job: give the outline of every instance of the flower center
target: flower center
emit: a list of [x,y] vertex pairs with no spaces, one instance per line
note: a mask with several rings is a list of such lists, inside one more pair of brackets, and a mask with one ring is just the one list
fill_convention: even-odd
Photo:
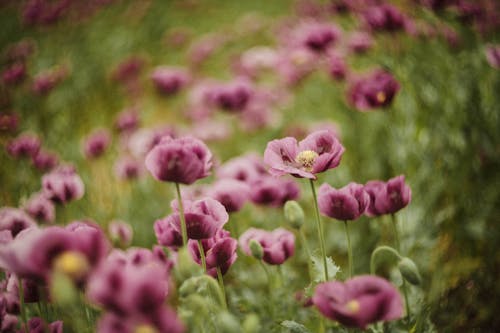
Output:
[[351,300],[346,304],[346,308],[352,313],[356,313],[359,312],[360,308],[360,306],[359,302],[355,300]]
[[54,269],[67,275],[75,279],[83,277],[90,269],[89,264],[85,256],[79,252],[73,251],[66,251],[57,257],[54,262]]
[[385,92],[381,91],[379,91],[376,95],[376,100],[380,103],[384,103],[387,97],[386,96]]
[[140,325],[139,325],[135,328],[134,333],[156,333],[158,332],[155,328],[150,325],[146,324],[142,324]]
[[312,169],[315,160],[319,155],[315,151],[309,150],[304,150],[306,151],[301,151],[297,156],[295,160],[298,163],[307,171],[310,172]]

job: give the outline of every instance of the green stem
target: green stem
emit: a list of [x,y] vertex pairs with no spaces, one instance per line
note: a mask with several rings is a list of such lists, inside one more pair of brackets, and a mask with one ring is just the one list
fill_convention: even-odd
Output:
[[307,240],[303,231],[303,228],[300,228],[299,232],[301,239],[301,241],[306,251],[307,257],[307,262],[308,272],[310,280],[312,280],[311,265],[311,261],[312,255],[311,257],[311,252],[308,245]]
[[388,246],[380,246],[374,250],[371,256],[370,265],[370,271],[372,275],[376,275],[375,266],[375,261],[379,253],[384,252],[388,252],[392,254],[396,258],[399,260],[403,259],[402,258],[398,252],[394,249]]
[[206,274],[207,271],[206,262],[205,253],[203,248],[202,241],[200,240],[198,240],[198,246],[200,254],[201,261],[203,270]]
[[217,276],[220,288],[221,288],[222,293],[224,301],[223,304],[224,304],[224,308],[227,310],[228,308],[225,289],[222,273],[221,270],[219,266],[216,267],[217,272]]
[[401,251],[400,246],[399,235],[397,226],[397,222],[395,214],[391,214],[391,217],[393,229],[395,241],[396,248],[398,251],[399,252]]
[[[409,323],[411,315],[409,303],[408,298],[408,289],[405,280],[403,276],[403,282],[402,287],[405,300],[406,316],[407,322]],[[401,252],[400,247],[399,232],[398,232],[396,215],[393,213],[391,216],[392,223],[394,234],[395,241],[398,252]]]
[[348,271],[349,273],[349,277],[350,279],[353,275],[353,261],[352,248],[349,231],[348,222],[346,221],[344,221],[345,231],[347,240],[348,250],[348,261],[349,267]]
[[186,246],[187,242],[187,230],[183,206],[179,183],[175,183],[178,201],[179,212],[181,223],[181,233],[183,242],[183,246]]
[[316,193],[313,180],[311,179],[310,178],[310,183],[313,196],[315,211],[316,220],[319,240],[323,259],[324,271],[324,281],[328,281],[328,270],[326,256],[325,244],[323,231],[319,213],[319,209],[318,206]]
[[21,278],[18,278],[18,286],[19,294],[20,306],[21,318],[24,325],[24,331],[27,333],[28,331],[27,319],[26,315],[26,311],[24,301],[24,291]]

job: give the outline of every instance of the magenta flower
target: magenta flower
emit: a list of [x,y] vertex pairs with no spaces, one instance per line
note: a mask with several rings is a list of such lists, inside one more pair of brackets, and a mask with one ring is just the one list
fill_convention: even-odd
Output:
[[143,166],[138,161],[131,157],[125,156],[120,158],[115,162],[114,166],[114,170],[116,177],[122,180],[129,180],[139,178],[143,172]]
[[257,154],[251,153],[245,155],[236,157],[227,161],[218,168],[216,173],[218,178],[223,179],[227,178],[242,181],[248,184],[268,174],[260,158]]
[[192,184],[197,180],[207,176],[212,165],[212,154],[203,142],[192,137],[186,137],[175,139],[166,136],[162,141],[151,150],[146,157],[145,165],[148,170],[157,180],[174,182],[186,184]]
[[376,30],[395,31],[404,29],[407,23],[407,18],[403,15],[399,9],[394,6],[387,4],[383,4],[378,6],[373,6],[369,8],[365,11],[363,15],[364,19],[367,24],[371,29]]
[[128,224],[122,221],[115,220],[109,223],[108,229],[109,233],[111,239],[123,247],[130,245],[133,236],[133,232],[132,227]]
[[138,128],[140,121],[138,113],[136,109],[132,107],[124,110],[117,115],[114,123],[114,127],[121,133],[128,133],[132,132]]
[[359,78],[353,82],[348,90],[348,98],[350,103],[355,107],[361,111],[367,111],[374,108],[383,107],[390,105],[394,97],[400,88],[399,84],[391,74],[383,70],[378,70],[363,78]]
[[[52,323],[47,325],[43,320],[42,318],[37,317],[33,317],[28,321],[27,326],[27,331],[30,333],[63,333],[63,322],[61,321],[56,321]],[[25,330],[21,330],[22,333]]]
[[249,81],[242,79],[238,79],[228,83],[215,86],[211,92],[210,90],[210,99],[215,106],[223,110],[230,112],[240,112],[244,110],[249,103],[255,91]]
[[[220,229],[213,238],[204,239],[201,241],[206,258],[207,273],[213,277],[217,277],[217,266],[220,269],[222,274],[225,274],[238,257],[236,251],[238,243],[236,239],[230,237],[230,233],[228,231]],[[188,244],[188,248],[194,260],[199,264],[201,264],[201,258],[198,246],[198,242],[194,240],[189,240]]]
[[41,149],[40,149],[31,159],[33,166],[37,169],[41,171],[46,171],[51,170],[56,167],[59,163],[59,159],[58,154],[47,150]]
[[24,206],[24,210],[31,216],[35,219],[46,223],[50,223],[54,222],[55,218],[55,206],[53,202],[43,195],[43,193],[36,193],[30,197],[30,199],[26,202]]
[[84,154],[87,159],[94,159],[99,157],[105,153],[111,142],[111,136],[108,130],[103,129],[99,129],[90,134],[85,140],[83,144],[83,150]]
[[176,229],[171,222],[172,222],[172,218],[167,217],[162,219],[156,220],[154,224],[154,231],[159,245],[165,246],[171,249],[176,250],[183,245],[183,242],[181,232]]
[[8,143],[7,147],[7,151],[13,158],[29,157],[33,158],[37,154],[40,149],[41,145],[41,141],[36,135],[30,134],[24,134],[20,135],[16,138]]
[[338,40],[340,36],[340,29],[336,26],[330,23],[325,23],[314,21],[309,21],[311,22],[306,22],[300,25],[295,32],[295,36],[298,40],[300,46],[305,47],[309,49],[314,52],[322,52],[326,50]]
[[239,243],[241,248],[247,255],[251,255],[251,251],[249,247],[250,240],[256,240],[263,248],[263,261],[271,265],[279,265],[293,255],[295,250],[295,236],[287,230],[282,228],[275,229],[274,231],[270,232],[260,229],[250,228],[240,236]]
[[191,79],[189,73],[185,69],[172,67],[161,66],[156,68],[152,73],[151,78],[157,89],[161,93],[168,95],[172,95],[178,92],[188,84]]
[[264,162],[270,166],[269,172],[275,176],[281,176],[285,174],[290,174],[296,177],[303,178],[316,179],[316,174],[338,166],[340,162],[344,149],[333,133],[326,131],[318,131],[312,133],[297,144],[296,139],[292,137],[276,140],[269,142],[264,153]]
[[335,80],[341,80],[345,79],[347,72],[347,66],[343,57],[337,54],[330,54],[328,58],[328,70],[331,77]]
[[84,194],[84,184],[80,177],[72,166],[67,165],[61,166],[42,177],[42,187],[44,195],[49,199],[55,202],[64,204],[71,201],[80,199]]
[[377,216],[387,214],[393,214],[407,206],[411,200],[411,190],[409,186],[405,184],[405,177],[401,175],[391,179],[385,183],[381,181],[370,181],[365,185],[365,189],[370,197],[370,203],[366,211],[366,215],[371,216]]
[[364,190],[363,185],[352,183],[338,190],[325,183],[319,188],[318,195],[318,204],[319,210],[323,215],[343,221],[354,220],[360,217],[368,207],[370,200],[368,193]]
[[12,85],[17,84],[23,81],[26,76],[26,67],[23,63],[19,62],[13,64],[2,72],[1,77],[2,75],[2,81],[7,85]]
[[331,281],[320,284],[316,287],[313,299],[313,303],[323,315],[344,325],[350,327],[357,327],[363,329],[368,325],[380,321],[388,321],[401,318],[403,314],[402,301],[400,294],[394,286],[387,281],[376,276],[365,275],[355,277],[343,283],[338,281]]
[[[183,199],[184,213],[186,221],[187,235],[189,239],[204,239],[214,237],[217,231],[221,229],[225,223],[227,223],[229,217],[223,205],[214,199],[208,198],[202,200],[192,201]],[[174,200],[171,205],[174,212],[166,218],[178,232],[181,232],[180,217],[177,200]]]
[[351,34],[348,41],[348,48],[349,48],[351,52],[359,54],[364,53],[373,47],[374,43],[374,41],[372,37],[369,33],[363,32],[356,32],[352,34]]
[[286,201],[298,199],[300,195],[300,189],[298,185],[294,180],[288,179],[279,179],[266,175],[250,183],[250,198],[253,203],[261,205],[267,205],[275,207],[280,207],[284,205]]
[[246,201],[248,201],[250,193],[250,188],[248,184],[242,181],[237,180],[233,179],[221,179],[213,184],[211,188],[208,191],[207,195],[220,202],[225,208],[228,213],[239,211],[242,208]]
[[30,216],[20,209],[9,207],[2,207],[0,210],[0,231],[8,230],[14,238],[23,230],[36,225],[35,220]]
[[490,45],[486,47],[485,52],[486,58],[489,64],[494,68],[499,69],[500,67],[500,45]]

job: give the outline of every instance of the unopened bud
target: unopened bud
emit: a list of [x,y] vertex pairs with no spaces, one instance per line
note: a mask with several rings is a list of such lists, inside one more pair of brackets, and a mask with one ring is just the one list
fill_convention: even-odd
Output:
[[230,333],[241,332],[241,328],[239,323],[237,319],[231,314],[229,312],[223,311],[225,312],[220,312],[217,319],[218,327],[218,332],[225,333]]
[[305,218],[303,209],[301,207],[297,202],[293,200],[290,200],[285,203],[284,208],[284,213],[286,221],[294,228],[299,230],[304,223]]
[[398,267],[404,279],[406,280],[410,283],[414,285],[420,285],[421,283],[421,279],[418,268],[417,267],[415,263],[410,259],[406,257],[400,260],[398,264]]
[[250,240],[249,245],[250,250],[253,257],[259,260],[261,260],[263,257],[264,252],[262,247],[260,243],[258,241],[254,240]]
[[201,275],[201,267],[193,260],[186,247],[182,247],[178,252],[177,263],[174,267],[174,272],[175,276],[178,281],[184,281],[188,279],[193,276]]

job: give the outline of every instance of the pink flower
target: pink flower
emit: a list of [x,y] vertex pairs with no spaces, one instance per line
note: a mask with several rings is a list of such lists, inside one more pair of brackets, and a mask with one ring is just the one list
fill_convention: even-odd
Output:
[[250,198],[253,203],[260,205],[267,205],[275,207],[281,207],[289,200],[296,200],[300,195],[300,188],[294,180],[288,179],[277,179],[267,175],[251,182],[250,183]]
[[0,112],[0,132],[14,132],[17,130],[19,123],[19,115],[13,112]]
[[361,111],[368,111],[373,108],[384,107],[390,105],[394,97],[400,88],[399,84],[391,74],[383,70],[378,70],[367,76],[356,80],[355,80],[348,89],[348,98],[350,103],[355,107]]
[[128,133],[132,132],[138,128],[140,120],[139,118],[138,111],[133,107],[124,110],[117,115],[115,119],[114,126],[120,133]]
[[138,315],[121,316],[112,312],[106,312],[97,324],[97,333],[126,333],[149,332],[157,332],[180,333],[185,332],[184,326],[174,311],[168,307],[164,305],[154,311],[146,316]]
[[36,219],[43,222],[49,223],[53,223],[55,219],[55,207],[54,203],[43,195],[43,193],[37,193],[33,195],[29,199],[24,206],[24,210],[31,216]]
[[314,52],[322,52],[328,49],[332,45],[339,39],[341,34],[340,30],[336,25],[329,23],[325,23],[314,21],[310,21],[300,24],[295,32],[295,38],[297,38],[299,45],[307,48]]
[[87,137],[84,142],[83,147],[84,154],[87,159],[94,159],[99,157],[105,153],[111,142],[111,137],[110,132],[104,129],[96,130]]
[[42,177],[42,187],[44,195],[51,200],[58,203],[65,203],[82,198],[84,194],[84,184],[80,177],[72,166],[66,165],[65,166],[61,166]]
[[[43,320],[43,319],[38,317],[34,317],[30,319],[29,320],[27,324],[27,329],[29,333],[63,333],[63,322],[61,321],[56,321],[52,323],[47,325]],[[21,330],[22,333],[25,330]]]
[[192,184],[197,180],[208,176],[212,163],[212,154],[203,142],[192,137],[186,137],[175,139],[166,137],[147,154],[145,163],[148,170],[157,180],[174,182],[186,184]]
[[263,261],[272,265],[279,265],[294,254],[295,246],[295,236],[290,232],[282,228],[275,229],[274,231],[270,232],[260,229],[250,228],[240,236],[239,243],[241,248],[247,255],[251,255],[251,251],[249,247],[250,240],[256,240],[263,248]]
[[182,237],[181,232],[176,229],[171,222],[172,222],[172,218],[167,217],[162,219],[156,220],[154,224],[154,231],[159,245],[165,246],[171,249],[176,250],[183,245]]
[[213,184],[211,188],[208,191],[207,195],[220,202],[225,208],[228,213],[239,211],[242,208],[246,201],[248,201],[250,192],[250,187],[245,182],[237,180],[231,179],[221,179]]
[[24,64],[25,63],[15,63],[3,71],[1,75],[2,77],[2,81],[7,85],[12,85],[17,84],[23,81],[26,75],[26,68]]
[[[205,253],[206,259],[207,274],[211,275],[213,277],[217,277],[217,266],[220,269],[222,274],[225,274],[238,257],[236,251],[238,243],[236,239],[230,237],[230,233],[225,230],[219,230],[214,237],[202,240],[202,245]],[[198,242],[194,240],[189,240],[188,244],[188,248],[194,260],[199,264],[201,264],[201,258],[198,246]]]
[[248,154],[244,155],[233,158],[229,160],[224,163],[218,168],[216,173],[218,178],[228,178],[237,180],[245,182],[249,184],[255,180],[257,180],[263,176],[267,175],[267,172],[260,158],[257,154],[253,153]]
[[122,180],[129,180],[134,179],[140,177],[143,172],[143,165],[133,158],[131,157],[125,156],[120,158],[115,162],[114,169],[116,177]]
[[241,79],[236,79],[234,81],[219,85],[214,87],[210,94],[212,103],[217,107],[225,111],[232,112],[242,112],[249,103],[254,94],[254,90],[251,84],[247,80]]
[[290,174],[296,177],[303,178],[316,179],[316,174],[338,166],[340,162],[344,149],[333,133],[326,131],[318,131],[310,134],[303,140],[297,143],[296,138],[290,137],[269,142],[264,154],[264,162],[270,166],[269,172],[275,176],[281,176],[285,174]]
[[[225,223],[227,223],[229,217],[223,205],[214,199],[207,198],[201,200],[193,201],[187,200],[183,200],[184,213],[186,221],[187,235],[189,239],[204,239],[214,237],[217,231],[221,229]],[[176,231],[181,232],[180,217],[179,208],[177,200],[174,200],[171,205],[174,212],[166,218]]]
[[500,45],[490,45],[486,47],[485,52],[486,58],[489,64],[494,68],[499,69],[500,67]]
[[41,171],[46,171],[51,170],[57,166],[59,162],[59,159],[58,154],[44,149],[40,149],[36,154],[37,155],[32,156],[32,163],[35,168]]
[[348,41],[348,47],[351,51],[351,52],[359,54],[363,53],[367,51],[373,47],[374,41],[372,37],[369,33],[363,32],[356,32],[352,34],[351,34]]
[[347,71],[347,66],[343,57],[337,54],[330,54],[328,58],[328,68],[330,76],[335,80],[341,80],[345,79]]
[[365,21],[370,28],[374,30],[378,30],[395,31],[404,29],[407,23],[407,18],[403,15],[399,9],[394,6],[387,4],[383,4],[378,6],[373,6],[369,8],[364,12],[363,16]]
[[7,207],[2,207],[0,210],[0,231],[8,230],[14,238],[23,230],[36,225],[36,221],[29,215],[22,210],[17,208]]
[[109,224],[108,229],[111,239],[117,243],[122,247],[130,245],[133,236],[133,232],[132,227],[128,224],[122,221],[114,220]]
[[181,68],[169,67],[165,66],[161,66],[156,68],[152,73],[151,78],[157,89],[161,93],[168,95],[172,95],[178,92],[188,84],[191,79],[189,73],[185,69]]
[[345,282],[333,281],[322,283],[317,286],[313,298],[313,303],[323,315],[344,325],[350,327],[357,327],[365,330],[367,325],[381,321],[388,321],[398,319],[402,317],[403,313],[401,296],[395,287],[387,281],[376,276],[365,275],[355,277]]
[[318,202],[319,210],[323,215],[340,220],[344,221],[357,219],[364,213],[368,206],[370,201],[369,196],[364,190],[363,185],[352,183],[338,190],[325,183],[319,188],[318,195]]
[[411,200],[411,190],[409,186],[405,184],[405,177],[401,175],[391,179],[386,183],[379,181],[371,181],[366,184],[365,188],[370,197],[370,203],[365,215],[376,216],[387,214],[393,214],[407,206]]
[[7,147],[7,151],[13,158],[29,157],[33,158],[37,154],[40,149],[41,145],[41,140],[34,134],[25,133],[20,135],[16,138],[8,143]]

